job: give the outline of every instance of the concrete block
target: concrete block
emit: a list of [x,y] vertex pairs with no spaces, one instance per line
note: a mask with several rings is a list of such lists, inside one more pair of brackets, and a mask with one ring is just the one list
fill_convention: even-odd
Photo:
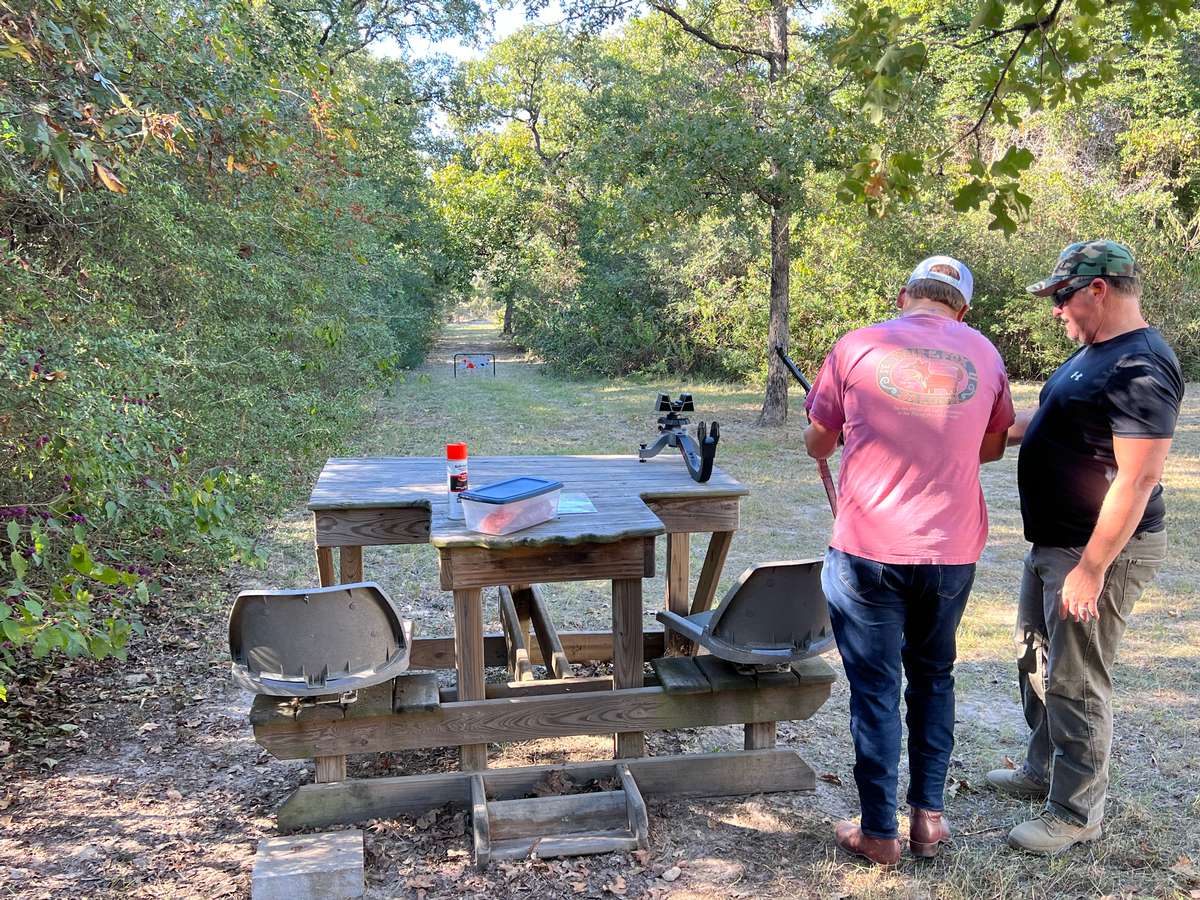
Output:
[[287,836],[264,839],[259,842],[252,875],[251,900],[345,900],[362,897],[364,890],[364,859],[363,832],[357,829],[311,835]]

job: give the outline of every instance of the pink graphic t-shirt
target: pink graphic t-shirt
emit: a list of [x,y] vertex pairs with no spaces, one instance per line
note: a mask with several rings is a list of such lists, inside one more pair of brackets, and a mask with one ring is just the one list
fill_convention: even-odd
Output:
[[806,404],[810,418],[826,428],[843,432],[845,443],[841,458],[838,511],[830,544],[838,550],[880,562],[898,564],[964,564],[977,562],[987,537],[988,519],[979,476],[979,450],[984,434],[1006,431],[1015,419],[1006,372],[997,350],[981,333],[966,325],[932,313],[916,313],[851,332],[839,339],[820,370]]

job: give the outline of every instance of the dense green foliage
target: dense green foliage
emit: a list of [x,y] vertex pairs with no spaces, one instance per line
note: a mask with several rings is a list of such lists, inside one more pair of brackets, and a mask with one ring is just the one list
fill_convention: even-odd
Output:
[[[477,245],[486,272],[503,272],[516,336],[562,370],[583,374],[646,372],[761,379],[766,369],[770,246],[762,203],[783,183],[770,172],[772,159],[790,173],[790,342],[806,368],[816,367],[839,334],[887,314],[908,271],[925,254],[947,251],[969,262],[978,279],[972,320],[998,343],[1014,376],[1041,377],[1070,350],[1044,304],[1029,299],[1022,287],[1044,276],[1058,248],[1073,240],[1103,234],[1132,244],[1147,271],[1145,310],[1178,350],[1190,377],[1200,375],[1200,262],[1196,261],[1200,172],[1200,16],[1189,11],[1175,31],[1165,19],[1140,19],[1145,4],[1066,4],[1054,27],[1030,43],[1023,17],[1038,4],[910,3],[886,11],[874,5],[848,6],[794,36],[787,80],[768,85],[765,70],[686,35],[672,18],[653,11],[591,41],[536,27],[512,36],[462,72],[455,118],[465,151],[441,176],[458,188],[446,202],[471,203],[485,184],[491,186],[491,208],[512,206],[511,233]],[[757,32],[754,16],[732,1],[694,6],[694,22],[744,44]],[[920,39],[920,53],[888,57],[896,72],[862,82],[848,65]],[[991,97],[1002,71],[1009,80]]]
[[457,276],[452,261],[425,248],[442,245],[440,219],[429,201],[417,114],[407,102],[412,82],[402,65],[319,53],[323,27],[282,7],[229,0],[205,7],[155,0],[139,4],[65,1],[5,11],[0,68],[0,232],[5,240],[0,280],[0,537],[0,692],[24,660],[52,654],[118,656],[165,584],[222,559],[255,560],[255,518],[341,443],[369,390],[421,358]]
[[[255,561],[254,523],[349,432],[371,391],[420,358],[448,305],[473,292],[497,303],[515,336],[561,369],[586,376],[634,372],[760,379],[768,370],[768,332],[783,336],[810,370],[842,332],[885,315],[906,272],[923,254],[948,251],[969,261],[978,279],[973,319],[1001,348],[1013,374],[1038,377],[1068,349],[1045,308],[1022,294],[1068,240],[1101,235],[1130,242],[1148,269],[1147,312],[1176,346],[1193,378],[1200,370],[1200,57],[1200,16],[1180,0],[923,0],[807,6],[740,0],[570,0],[568,26],[526,27],[467,64],[377,58],[364,51],[386,40],[407,59],[410,37],[478,39],[490,8],[473,0],[218,0],[202,6],[173,0],[0,0],[0,674],[0,688],[55,654],[117,656],[175,581],[226,560]],[[786,414],[786,379],[772,362],[765,407]],[[451,132],[434,139],[426,126],[436,104]]]

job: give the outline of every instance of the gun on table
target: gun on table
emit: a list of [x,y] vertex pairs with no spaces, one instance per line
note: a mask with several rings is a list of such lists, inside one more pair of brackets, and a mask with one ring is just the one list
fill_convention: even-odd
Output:
[[[836,488],[827,459],[816,459],[818,469],[832,514],[836,519],[837,511],[837,497]],[[776,353],[790,373],[800,384],[804,389],[807,395],[811,390],[811,385],[795,363],[788,355],[782,346],[775,346]]]

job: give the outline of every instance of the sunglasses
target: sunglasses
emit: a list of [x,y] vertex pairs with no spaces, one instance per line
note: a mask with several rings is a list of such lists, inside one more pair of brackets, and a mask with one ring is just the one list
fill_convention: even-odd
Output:
[[1063,308],[1078,291],[1087,286],[1087,284],[1077,284],[1070,284],[1056,291],[1051,295],[1052,303],[1055,308]]

